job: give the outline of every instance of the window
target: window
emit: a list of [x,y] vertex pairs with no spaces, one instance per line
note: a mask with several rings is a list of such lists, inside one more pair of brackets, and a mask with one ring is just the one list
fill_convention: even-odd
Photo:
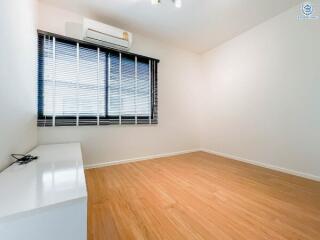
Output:
[[119,51],[108,49],[50,34],[39,33],[38,96],[38,127],[53,126],[107,125],[112,124],[158,124],[157,107],[157,65],[159,61],[154,59]]

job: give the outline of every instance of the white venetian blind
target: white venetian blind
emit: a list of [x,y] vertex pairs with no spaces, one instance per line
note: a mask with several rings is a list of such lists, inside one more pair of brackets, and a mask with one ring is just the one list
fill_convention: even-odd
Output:
[[39,34],[38,113],[38,126],[69,126],[92,125],[123,124],[157,124],[157,60],[130,54],[123,53],[112,50],[77,42],[73,40],[58,38],[54,36]]

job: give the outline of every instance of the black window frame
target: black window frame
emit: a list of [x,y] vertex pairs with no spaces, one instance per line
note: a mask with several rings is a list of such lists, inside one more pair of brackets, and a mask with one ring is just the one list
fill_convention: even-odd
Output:
[[[79,116],[78,126],[103,125],[122,125],[158,124],[158,65],[160,60],[133,53],[110,48],[104,46],[91,43],[68,37],[44,31],[38,30],[38,102],[37,107],[38,105],[38,127],[53,127],[53,118],[55,118],[55,126],[77,126],[77,116],[45,116],[44,113],[44,55],[43,57],[44,52],[43,45],[41,40],[45,37],[53,37],[57,40],[71,44],[78,44],[82,47],[94,49],[100,48],[98,49],[105,54],[113,53],[134,58],[138,58],[140,62],[144,61],[151,64],[150,69],[151,67],[150,102],[151,112],[150,116],[137,116],[137,121],[135,120],[136,116],[128,116],[124,115],[118,116],[110,116],[108,110],[108,97],[109,91],[108,87],[109,85],[108,72],[104,75],[106,76],[105,93],[105,111],[106,115],[102,117],[99,117],[99,124],[97,116]],[[107,67],[105,71],[109,71]]]

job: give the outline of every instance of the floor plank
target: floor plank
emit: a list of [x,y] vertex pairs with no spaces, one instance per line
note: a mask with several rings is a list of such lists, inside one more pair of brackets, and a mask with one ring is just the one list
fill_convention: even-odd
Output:
[[182,240],[194,239],[219,240],[240,239],[305,240],[320,240],[320,183],[267,169],[201,152],[197,152],[178,156],[95,169],[86,170],[86,176],[89,196],[88,207],[88,234],[89,240],[151,240],[155,239]]

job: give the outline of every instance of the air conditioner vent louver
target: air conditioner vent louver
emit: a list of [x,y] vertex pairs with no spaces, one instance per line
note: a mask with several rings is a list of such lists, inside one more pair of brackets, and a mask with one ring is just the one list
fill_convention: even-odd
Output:
[[121,29],[116,28],[90,19],[84,18],[83,23],[83,27],[82,36],[83,40],[105,46],[111,48],[126,50],[126,51],[130,49],[132,44],[132,34],[128,32]]

